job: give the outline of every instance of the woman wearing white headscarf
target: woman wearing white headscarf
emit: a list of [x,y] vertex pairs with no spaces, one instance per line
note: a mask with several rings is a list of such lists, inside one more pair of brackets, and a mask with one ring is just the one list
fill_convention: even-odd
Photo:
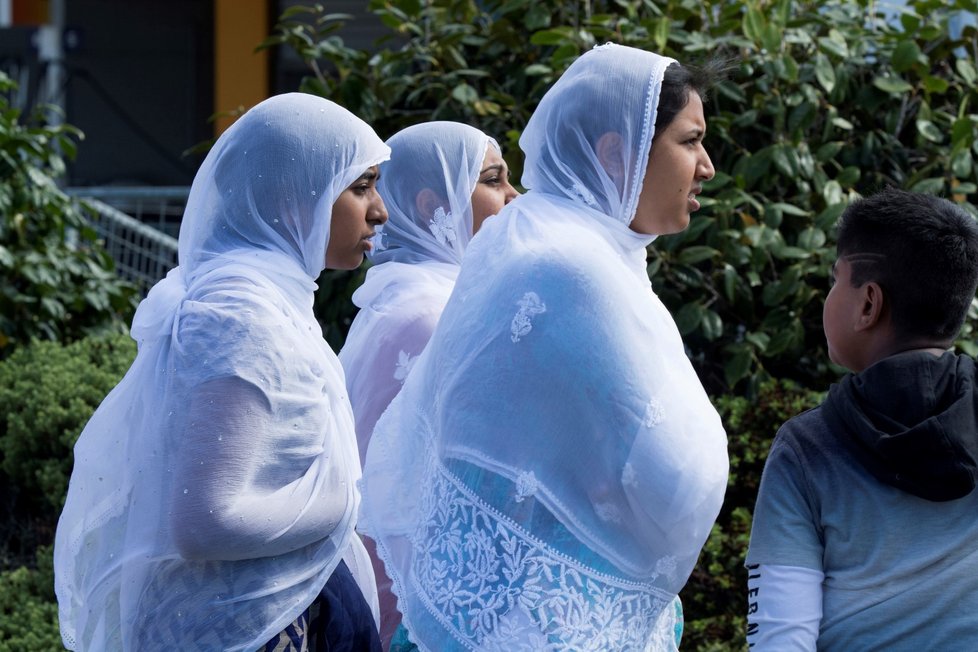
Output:
[[[474,127],[454,122],[436,121],[408,127],[388,139],[392,159],[383,164],[378,188],[390,216],[376,240],[376,249],[368,254],[373,266],[368,270],[364,284],[353,294],[353,302],[360,308],[340,355],[355,416],[358,444],[362,462],[376,421],[400,389],[411,366],[425,346],[450,295],[468,242],[485,220],[518,195],[508,181],[508,169],[496,141]],[[386,649],[400,619],[382,564],[376,562],[374,569],[377,576],[380,602],[382,645]]]
[[373,433],[362,480],[361,528],[373,538],[392,578],[409,638],[423,650],[674,650],[671,605],[690,574],[722,502],[728,468],[724,430],[689,361],[673,319],[651,289],[646,270],[646,247],[657,234],[680,232],[699,205],[695,197],[714,169],[701,143],[705,129],[701,98],[687,73],[672,60],[631,48],[607,45],[580,56],[544,97],[519,141],[527,157],[523,183],[529,190],[488,222],[470,245],[453,293],[428,346]]
[[467,244],[485,220],[518,195],[508,181],[508,169],[496,141],[476,128],[460,123],[436,121],[408,127],[391,137],[386,143],[391,149],[391,159],[380,167],[382,179],[377,185],[390,217],[379,233],[374,250],[367,254],[373,265],[367,272],[364,284],[353,294],[353,302],[360,308],[340,354],[355,415],[361,461],[377,419],[401,387],[412,364],[423,349],[452,290]]
[[76,443],[74,470],[56,536],[55,566],[60,625],[66,647],[79,650],[287,650],[293,638],[312,650],[322,638],[359,641],[353,649],[377,649],[377,636],[369,604],[351,578],[351,571],[371,593],[373,576],[355,531],[359,470],[352,415],[339,362],[324,340],[312,310],[316,279],[325,267],[347,269],[358,266],[386,212],[374,186],[378,166],[390,151],[366,124],[330,101],[299,93],[270,98],[250,110],[219,138],[196,175],[181,228],[178,266],[154,287],[138,308],[131,331],[140,348],[131,369],[98,409]]

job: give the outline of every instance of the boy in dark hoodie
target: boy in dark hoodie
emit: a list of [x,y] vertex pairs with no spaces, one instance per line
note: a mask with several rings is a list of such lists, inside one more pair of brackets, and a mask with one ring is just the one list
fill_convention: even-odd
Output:
[[833,286],[824,304],[823,323],[831,360],[853,371],[830,389],[822,405],[788,421],[777,433],[762,477],[746,563],[748,570],[748,643],[752,650],[822,650],[865,651],[978,650],[978,399],[973,359],[949,352],[978,286],[978,225],[964,210],[947,200],[891,189],[851,204],[840,218]]

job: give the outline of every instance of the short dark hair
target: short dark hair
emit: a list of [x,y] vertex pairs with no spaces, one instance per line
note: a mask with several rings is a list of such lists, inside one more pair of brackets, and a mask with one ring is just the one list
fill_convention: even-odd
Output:
[[905,339],[920,337],[934,338],[950,344],[961,328],[978,286],[978,225],[973,217],[955,203],[935,196],[888,188],[876,194],[856,201],[845,209],[838,223],[837,254],[850,262],[852,286],[858,287],[870,281],[878,282],[890,306],[892,323],[898,337]]
[[705,103],[710,89],[725,75],[732,64],[725,59],[714,58],[701,65],[671,63],[665,70],[656,111],[655,130],[653,140],[669,126],[679,112],[683,110],[688,103],[691,91],[697,93]]

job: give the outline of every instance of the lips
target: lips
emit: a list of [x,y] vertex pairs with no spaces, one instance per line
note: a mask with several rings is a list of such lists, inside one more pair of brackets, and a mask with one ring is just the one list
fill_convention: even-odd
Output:
[[696,199],[696,195],[700,194],[702,191],[702,187],[697,187],[690,192],[688,196],[688,204],[690,208],[690,213],[700,209],[700,202]]

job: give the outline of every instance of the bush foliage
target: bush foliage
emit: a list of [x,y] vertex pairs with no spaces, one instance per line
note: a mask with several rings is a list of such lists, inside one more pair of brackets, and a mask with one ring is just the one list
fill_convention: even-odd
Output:
[[19,348],[0,364],[0,483],[5,490],[3,504],[5,514],[2,544],[7,562],[32,556],[35,545],[51,544],[58,516],[63,505],[72,464],[72,451],[75,441],[96,408],[125,373],[135,356],[136,344],[126,334],[108,337],[86,338],[67,345],[49,341],[37,341]]
[[115,275],[112,260],[97,241],[96,234],[84,216],[81,205],[61,191],[56,182],[65,172],[64,157],[73,157],[81,132],[71,126],[45,124],[40,114],[24,121],[19,111],[10,107],[6,95],[17,87],[5,74],[0,73],[0,359],[31,339],[73,340],[88,334],[111,330],[121,332],[135,306],[135,289]]
[[[385,138],[406,125],[433,119],[459,120],[478,126],[507,146],[506,158],[517,175],[521,168],[517,140],[531,112],[552,81],[582,52],[600,42],[611,41],[657,51],[689,64],[718,52],[734,61],[733,69],[707,105],[708,145],[718,173],[704,193],[703,207],[684,234],[659,239],[650,251],[649,270],[655,289],[674,313],[703,379],[714,393],[752,391],[768,377],[792,378],[811,386],[822,386],[839,372],[828,363],[821,331],[821,302],[828,288],[827,271],[833,259],[833,225],[849,200],[889,184],[952,197],[974,212],[978,194],[977,32],[972,25],[953,38],[948,23],[960,10],[974,11],[973,0],[912,0],[891,19],[882,14],[887,5],[870,0],[676,0],[627,2],[611,0],[569,3],[552,0],[449,0],[432,4],[418,0],[371,0],[370,7],[388,29],[375,51],[351,50],[341,38],[344,16],[327,13],[321,5],[297,6],[285,12],[264,47],[287,44],[310,65],[302,89],[334,99],[362,117]],[[975,310],[959,342],[968,353],[978,353],[971,339]]]

